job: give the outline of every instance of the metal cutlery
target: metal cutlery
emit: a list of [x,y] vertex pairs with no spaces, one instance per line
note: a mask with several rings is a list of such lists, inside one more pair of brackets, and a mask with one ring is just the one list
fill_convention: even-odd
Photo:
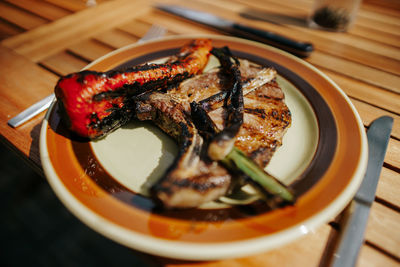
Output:
[[179,6],[171,5],[158,5],[155,7],[161,10],[187,19],[212,27],[221,31],[229,33],[236,36],[262,42],[280,48],[300,57],[308,57],[313,50],[313,45],[310,43],[297,41],[275,33],[251,27],[241,24],[216,16],[212,14]]
[[[20,113],[8,121],[9,125],[14,128],[19,126],[31,119],[43,111],[48,109],[55,97],[54,92],[52,94],[37,102]],[[142,38],[138,40],[138,44],[139,43],[149,40],[154,39],[161,37],[165,35],[167,30],[163,27],[158,25],[153,25]]]
[[393,124],[393,118],[387,116],[383,116],[372,122],[367,132],[369,154],[368,159],[368,164],[365,176],[353,200],[345,210],[343,218],[340,222],[341,229],[337,245],[334,251],[331,262],[331,266],[337,267],[346,266],[354,266],[357,260],[359,251],[364,241],[364,234],[368,219],[370,208],[374,200],[378,182]]

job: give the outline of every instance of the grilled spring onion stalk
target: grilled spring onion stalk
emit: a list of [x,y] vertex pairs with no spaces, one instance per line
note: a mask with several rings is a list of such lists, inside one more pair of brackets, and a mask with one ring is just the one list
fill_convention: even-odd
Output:
[[230,169],[238,169],[242,172],[254,182],[258,188],[255,188],[264,196],[266,200],[270,199],[272,195],[275,199],[275,202],[285,204],[289,204],[294,203],[295,197],[293,193],[284,185],[278,180],[274,177],[266,172],[257,165],[254,161],[249,158],[238,148],[234,147],[228,154],[225,158],[221,160],[224,165]]
[[[218,49],[214,48],[211,52],[219,59],[225,75],[229,76],[231,80],[231,91],[227,95],[224,106],[227,111],[228,117],[225,122],[225,128],[220,132],[201,104],[194,102],[191,103],[191,115],[196,127],[209,145],[208,152],[209,156],[214,160],[219,160],[227,168],[231,171],[237,174],[238,172],[245,175],[239,175],[240,179],[249,180],[253,186],[264,198],[271,208],[288,204],[293,204],[295,201],[295,196],[289,189],[275,178],[267,173],[252,160],[245,155],[242,151],[234,146],[234,138],[238,131],[243,121],[243,95],[240,80],[240,73],[238,69],[238,61],[233,58],[227,47]],[[217,148],[219,144],[222,148]],[[238,184],[242,184],[241,180]]]

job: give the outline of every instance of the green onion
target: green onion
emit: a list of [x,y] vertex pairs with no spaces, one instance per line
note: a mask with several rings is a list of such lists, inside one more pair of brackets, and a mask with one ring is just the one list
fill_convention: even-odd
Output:
[[262,169],[254,162],[250,159],[238,148],[234,147],[222,161],[222,163],[227,166],[225,167],[232,168],[232,164],[239,169],[271,195],[277,196],[287,202],[292,203],[295,201],[295,197],[293,193],[277,180],[277,179],[270,175]]

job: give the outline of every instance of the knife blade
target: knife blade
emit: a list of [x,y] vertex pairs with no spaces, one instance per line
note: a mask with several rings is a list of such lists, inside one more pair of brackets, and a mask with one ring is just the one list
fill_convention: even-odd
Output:
[[222,18],[209,13],[174,5],[161,5],[155,5],[158,9],[202,24],[236,36],[262,42],[279,48],[300,57],[307,57],[314,49],[312,44],[308,42],[302,42],[271,32],[251,27]]
[[334,251],[331,266],[337,267],[342,266],[354,266],[357,260],[359,251],[364,240],[364,234],[368,219],[371,206],[374,200],[378,182],[393,124],[393,118],[387,116],[383,116],[372,122],[367,132],[368,146],[368,163],[366,173],[362,182],[353,200],[343,213],[345,214],[340,222],[341,231],[339,235],[338,244]]

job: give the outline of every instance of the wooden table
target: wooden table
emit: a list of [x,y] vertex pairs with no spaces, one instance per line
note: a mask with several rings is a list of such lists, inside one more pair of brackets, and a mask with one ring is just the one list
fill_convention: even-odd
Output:
[[[373,120],[382,115],[388,115],[394,118],[394,125],[377,192],[368,223],[365,238],[357,264],[359,266],[394,266],[400,263],[400,2],[396,0],[364,0],[353,28],[346,33],[338,33],[313,30],[300,25],[311,9],[312,0],[232,0],[162,1],[158,2],[176,3],[208,11],[257,27],[277,32],[304,41],[311,41],[317,49],[306,60],[327,74],[348,94],[366,126]],[[39,156],[38,139],[44,113],[15,130],[6,124],[9,119],[32,104],[51,93],[59,76],[80,70],[88,63],[105,54],[136,41],[155,23],[168,27],[168,34],[173,35],[192,33],[217,33],[214,30],[156,10],[152,6],[156,1],[98,0],[95,6],[86,5],[95,1],[71,0],[0,0],[0,105],[0,132],[3,141],[30,163],[38,172],[42,173]],[[322,226],[299,240],[272,251],[239,259],[201,263],[190,263],[150,257],[155,262],[171,266],[285,266],[313,266],[324,265],[331,254],[330,247],[334,242],[337,228],[334,222]],[[282,24],[269,22],[266,13],[273,13],[296,19]],[[257,15],[257,19],[249,19],[239,14],[245,12]]]

